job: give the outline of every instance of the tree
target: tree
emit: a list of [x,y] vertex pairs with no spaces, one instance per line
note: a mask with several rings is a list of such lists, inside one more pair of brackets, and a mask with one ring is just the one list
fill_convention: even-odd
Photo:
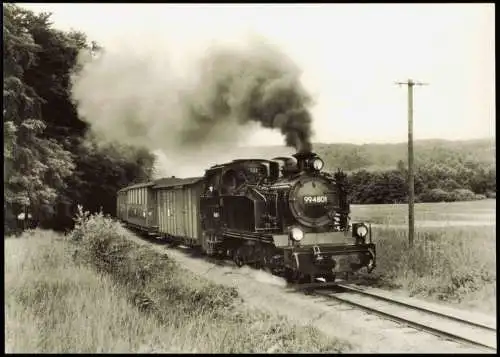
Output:
[[[147,151],[123,147],[103,148],[98,146],[93,138],[89,137],[87,124],[80,120],[70,94],[70,78],[72,73],[79,70],[77,59],[80,51],[90,49],[84,34],[75,31],[67,33],[51,28],[50,14],[36,14],[12,4],[4,4],[4,154],[4,177],[6,228],[13,225],[12,218],[21,210],[30,209],[33,216],[45,226],[60,229],[72,224],[73,209],[80,202],[93,211],[103,208],[108,213],[114,213],[116,190],[135,181],[149,179],[155,157]],[[94,42],[92,48],[102,51]]]
[[6,153],[5,159],[4,190],[7,211],[16,211],[30,209],[35,220],[40,219],[41,215],[50,212],[51,205],[55,202],[56,191],[64,185],[64,178],[70,175],[74,166],[70,158],[69,152],[65,151],[56,141],[43,138],[42,134],[46,127],[41,117],[40,108],[44,101],[31,86],[25,84],[25,73],[34,66],[41,49],[34,41],[29,31],[30,20],[34,20],[29,12],[10,4],[4,4],[4,109],[4,149]]

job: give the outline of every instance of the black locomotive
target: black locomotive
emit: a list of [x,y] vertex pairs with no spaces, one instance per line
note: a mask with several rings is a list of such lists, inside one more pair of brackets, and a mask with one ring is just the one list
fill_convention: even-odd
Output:
[[[187,245],[200,247],[207,255],[222,258],[231,257],[239,267],[245,264],[261,268],[295,282],[333,282],[338,273],[350,273],[366,267],[369,272],[375,267],[376,253],[372,239],[370,227],[363,223],[349,223],[350,210],[345,186],[345,175],[340,171],[332,175],[322,171],[324,162],[314,153],[298,153],[290,157],[280,157],[269,160],[245,159],[214,166],[207,170],[204,177],[184,179],[170,178],[133,186],[120,190],[118,197],[119,218],[131,225],[158,236],[173,240],[180,240]],[[144,200],[133,200],[135,195]],[[139,194],[134,195],[134,190],[139,190]],[[136,214],[130,215],[131,208]]]

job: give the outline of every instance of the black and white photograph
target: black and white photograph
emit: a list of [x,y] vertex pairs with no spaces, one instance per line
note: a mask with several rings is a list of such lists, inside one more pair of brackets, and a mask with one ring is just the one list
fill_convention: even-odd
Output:
[[3,3],[4,261],[5,353],[363,353],[458,353],[497,353],[495,73],[495,3],[392,4],[388,3],[184,3]]

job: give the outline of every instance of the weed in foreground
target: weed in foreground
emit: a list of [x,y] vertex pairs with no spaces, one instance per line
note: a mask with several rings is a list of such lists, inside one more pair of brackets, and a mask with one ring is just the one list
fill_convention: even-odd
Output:
[[[496,284],[496,247],[495,230],[490,228],[472,229],[468,228],[436,229],[425,231],[418,231],[412,249],[408,245],[407,232],[403,229],[385,227],[373,229],[377,240],[377,267],[370,279],[377,280],[379,285],[402,288],[412,295],[423,295],[433,297],[439,300],[462,302],[468,303],[479,296],[483,296],[482,291],[492,291],[491,287]],[[495,305],[478,301],[477,308],[488,312]],[[496,294],[485,294],[489,300],[496,301]]]
[[53,237],[43,239],[27,237],[6,242],[6,345],[9,352],[204,352],[212,353],[273,352],[340,352],[350,349],[350,344],[326,337],[313,328],[295,326],[284,320],[255,311],[249,312],[239,305],[236,290],[211,283],[182,269],[173,261],[149,247],[133,243],[124,236],[129,233],[117,223],[100,214],[92,216],[80,211],[75,229],[67,238]]

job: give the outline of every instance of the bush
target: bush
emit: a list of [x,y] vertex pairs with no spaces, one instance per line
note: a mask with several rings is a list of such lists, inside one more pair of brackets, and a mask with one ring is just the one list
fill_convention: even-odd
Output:
[[454,200],[452,195],[448,192],[444,190],[437,188],[436,189],[432,189],[427,191],[425,191],[418,197],[419,201],[424,202],[449,202]]
[[185,339],[192,342],[189,351],[199,348],[201,343],[210,343],[201,347],[206,352],[238,353],[245,352],[293,352],[302,351],[313,352],[338,351],[347,348],[347,344],[328,339],[312,327],[298,327],[258,312],[249,313],[242,309],[236,289],[212,283],[181,268],[178,264],[148,245],[139,244],[126,237],[131,234],[118,223],[100,213],[91,215],[79,206],[75,227],[70,235],[71,241],[75,243],[76,252],[75,259],[79,264],[90,264],[98,271],[108,276],[126,291],[131,303],[136,306],[144,313],[155,317],[160,325],[168,325],[185,331]]
[[454,201],[470,201],[475,200],[477,199],[477,195],[473,192],[471,190],[465,189],[455,189],[450,194]]
[[489,198],[496,199],[496,192],[492,191],[488,191],[487,193],[486,191],[486,197]]
[[180,308],[195,315],[207,306],[214,308],[230,308],[237,293],[235,289],[221,287],[202,280],[194,276],[190,277],[191,283],[188,287],[185,283],[185,277],[188,273],[184,271],[173,261],[163,254],[159,254],[150,247],[137,244],[126,238],[128,232],[117,222],[99,213],[91,215],[80,207],[76,220],[75,228],[71,234],[71,238],[80,243],[79,259],[94,266],[98,272],[110,274],[116,282],[125,286],[135,294],[140,295],[144,305],[150,304],[149,309],[156,310],[163,305],[175,302]]

